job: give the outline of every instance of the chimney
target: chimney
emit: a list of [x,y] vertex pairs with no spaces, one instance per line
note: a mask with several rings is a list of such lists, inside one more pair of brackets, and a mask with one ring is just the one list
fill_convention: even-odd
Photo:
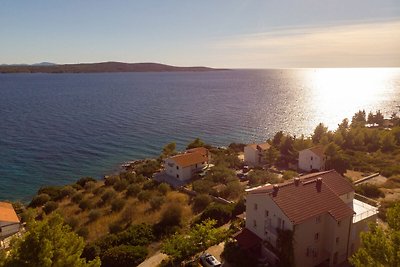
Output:
[[279,185],[275,184],[273,186],[273,196],[276,196],[279,190]]
[[318,177],[316,181],[316,187],[318,192],[321,192],[322,182],[322,178],[320,177]]
[[300,178],[299,177],[295,177],[297,178],[294,178],[294,182],[295,186],[299,186],[300,182]]

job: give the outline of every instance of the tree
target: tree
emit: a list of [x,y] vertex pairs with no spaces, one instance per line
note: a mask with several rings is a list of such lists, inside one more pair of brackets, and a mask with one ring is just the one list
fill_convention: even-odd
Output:
[[282,139],[284,136],[283,132],[281,131],[277,132],[274,136],[272,141],[272,145],[277,148],[279,148],[280,145],[282,141]]
[[120,246],[113,247],[107,250],[101,257],[102,262],[102,266],[107,267],[128,267],[135,266],[142,262],[146,257],[148,253],[147,248],[140,246],[118,245]]
[[368,125],[369,124],[375,124],[376,120],[375,122],[375,117],[372,112],[369,112],[367,120]]
[[326,169],[334,169],[343,176],[349,167],[349,163],[348,162],[342,155],[339,154],[331,158],[328,158],[326,162]]
[[161,158],[166,158],[172,156],[176,154],[176,144],[177,143],[174,142],[170,143],[164,146],[162,151]]
[[171,237],[164,242],[162,249],[162,251],[170,256],[174,261],[179,262],[185,259],[189,259],[189,258],[215,244],[217,244],[223,240],[226,236],[227,232],[225,229],[219,228],[215,228],[216,221],[212,220],[207,220],[199,224],[197,224],[186,234],[176,234]]
[[319,123],[317,127],[315,128],[314,133],[312,136],[312,141],[316,144],[320,143],[320,141],[325,134],[326,134],[328,129],[323,123]]
[[203,141],[198,138],[195,139],[195,140],[188,144],[188,147],[187,145],[186,149],[190,149],[200,147],[204,147],[205,145],[205,143]]
[[379,126],[383,126],[384,121],[384,117],[380,110],[379,109],[376,113],[375,117],[375,121]]
[[365,126],[367,120],[366,119],[366,114],[365,110],[359,110],[352,118],[351,126]]
[[386,152],[388,151],[392,151],[396,146],[396,143],[394,135],[389,132],[389,133],[384,134],[382,138],[381,137],[381,142],[382,150]]
[[339,148],[335,143],[331,142],[332,143],[329,143],[326,147],[324,151],[324,153],[326,156],[331,158],[337,155]]
[[65,225],[60,215],[52,215],[41,221],[30,221],[27,226],[28,230],[21,239],[16,239],[14,244],[12,245],[10,253],[5,262],[4,267],[14,266],[23,267],[37,266],[46,267],[65,267],[82,266],[95,267],[100,266],[100,260],[97,258],[87,263],[81,256],[84,246],[84,240],[72,231],[70,227]]
[[280,155],[278,150],[274,147],[272,146],[267,150],[265,151],[264,158],[265,161],[267,166],[269,167],[273,166],[276,162]]

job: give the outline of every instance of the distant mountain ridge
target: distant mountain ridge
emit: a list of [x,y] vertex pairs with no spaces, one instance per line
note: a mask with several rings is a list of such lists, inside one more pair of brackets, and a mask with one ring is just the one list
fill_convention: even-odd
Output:
[[114,72],[158,72],[181,71],[208,71],[223,70],[212,68],[199,66],[191,67],[181,67],[155,63],[133,63],[111,62],[92,63],[72,64],[57,64],[46,62],[30,65],[0,65],[0,73],[91,73]]

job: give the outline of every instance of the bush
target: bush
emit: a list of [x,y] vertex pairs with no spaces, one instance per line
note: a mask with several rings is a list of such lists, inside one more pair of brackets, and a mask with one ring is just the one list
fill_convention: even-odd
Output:
[[207,219],[213,219],[217,221],[217,225],[222,225],[226,223],[230,220],[232,216],[233,206],[229,205],[221,204],[217,203],[213,203],[213,204],[208,206],[201,215],[200,220],[203,221]]
[[139,200],[140,201],[142,202],[146,202],[150,200],[151,196],[151,192],[147,190],[143,191],[141,191],[137,196]]
[[84,226],[80,228],[77,232],[77,234],[85,239],[87,238],[89,234],[89,230],[88,227]]
[[198,193],[202,194],[206,194],[210,193],[212,187],[215,186],[215,183],[209,180],[204,180],[205,179],[201,180],[197,180],[192,183],[193,190],[197,192]]
[[72,186],[67,185],[69,186],[64,186],[61,190],[61,194],[62,198],[69,197],[73,196],[76,192],[76,188],[75,190]]
[[48,202],[44,205],[43,210],[46,214],[49,214],[58,208],[58,203],[53,201],[50,201]]
[[356,190],[355,188],[356,193],[363,195],[370,198],[377,198],[382,197],[382,199],[385,195],[383,191],[377,186],[372,184],[370,184],[366,183],[368,184],[363,184],[356,186]]
[[160,196],[159,196],[152,198],[150,201],[150,205],[152,210],[159,210],[161,207],[165,202],[165,198]]
[[86,259],[87,261],[91,261],[95,259],[95,258],[100,256],[101,251],[100,247],[94,244],[86,244],[82,252],[81,257]]
[[265,183],[269,183],[274,184],[279,182],[279,177],[275,174],[268,171],[262,170],[255,170],[248,173],[249,185],[253,186],[265,184]]
[[108,186],[113,186],[116,182],[120,180],[119,176],[110,176],[106,178],[105,181],[105,185]]
[[65,219],[66,224],[70,226],[73,230],[77,230],[76,229],[79,224],[79,220],[75,217],[69,217]]
[[144,182],[143,189],[144,190],[152,190],[157,188],[159,184],[160,183],[154,180],[151,180],[147,181],[145,184]]
[[29,207],[37,207],[42,206],[49,201],[50,201],[51,198],[50,197],[48,194],[39,194],[34,197],[29,205]]
[[101,257],[102,266],[107,267],[128,267],[135,266],[142,262],[146,257],[148,252],[146,247],[141,246],[137,246],[119,245],[121,246],[114,247],[107,250]]
[[288,170],[286,171],[284,171],[282,177],[284,180],[288,180],[299,176],[299,175],[296,171]]
[[91,177],[82,177],[84,178],[80,178],[76,183],[78,185],[82,188],[86,185],[87,182],[96,182],[96,179],[95,179]]
[[115,189],[110,188],[105,191],[101,197],[101,198],[104,203],[108,203],[109,202],[114,198],[115,198],[117,194],[116,193],[114,190]]
[[73,202],[77,204],[83,199],[83,194],[80,192],[78,192],[74,194],[71,199],[72,201]]
[[143,224],[138,224],[130,226],[127,230],[118,234],[118,243],[121,244],[125,244],[134,246],[139,245],[147,245],[154,241],[155,239],[152,226],[147,224],[141,223]]
[[86,210],[91,209],[94,205],[93,206],[93,201],[92,201],[89,199],[83,199],[79,204],[79,208],[82,210]]
[[62,187],[58,186],[45,186],[47,187],[43,187],[38,190],[38,194],[46,194],[50,196],[51,200],[55,201],[63,199],[62,198]]
[[166,195],[170,190],[170,186],[166,183],[162,183],[158,186],[158,190],[161,194]]
[[127,190],[126,195],[129,196],[136,197],[141,190],[141,186],[137,184],[132,184],[127,187]]
[[204,210],[211,202],[212,201],[210,196],[206,194],[199,194],[193,198],[193,210],[196,212],[200,212]]
[[123,226],[120,224],[122,223],[116,222],[112,223],[109,226],[109,230],[111,234],[115,234],[121,232],[123,230]]
[[251,257],[245,253],[245,251],[240,248],[237,243],[233,240],[230,240],[225,243],[224,250],[221,255],[229,264],[229,265],[234,267],[249,266],[257,266],[257,262],[254,257]]
[[101,217],[102,216],[102,212],[100,210],[96,209],[95,210],[91,210],[88,215],[89,221],[91,222],[95,221]]
[[161,167],[161,165],[158,161],[154,160],[146,160],[146,161],[135,166],[135,171],[137,175],[142,175],[146,177],[151,178],[155,172],[159,170]]
[[126,180],[120,180],[116,182],[113,186],[116,191],[120,192],[126,189],[128,185],[128,181]]
[[106,189],[104,186],[100,186],[93,190],[93,194],[95,195],[99,195],[103,194]]
[[90,181],[86,183],[84,187],[85,191],[87,192],[91,192],[95,189],[96,185],[96,182],[92,181]]
[[122,210],[126,203],[127,202],[123,199],[118,198],[114,200],[113,200],[111,204],[111,208],[113,212],[117,212]]

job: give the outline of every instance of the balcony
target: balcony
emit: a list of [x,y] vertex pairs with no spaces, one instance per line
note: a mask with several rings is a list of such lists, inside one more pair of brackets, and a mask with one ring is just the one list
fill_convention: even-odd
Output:
[[353,202],[349,205],[352,205],[353,211],[354,209],[355,214],[353,217],[353,223],[357,223],[358,222],[366,219],[377,214],[378,212],[378,207],[376,202],[376,206],[370,205],[375,203],[369,201],[370,204],[367,204],[367,203],[360,200],[360,197],[356,197],[359,198],[359,199],[353,199]]

